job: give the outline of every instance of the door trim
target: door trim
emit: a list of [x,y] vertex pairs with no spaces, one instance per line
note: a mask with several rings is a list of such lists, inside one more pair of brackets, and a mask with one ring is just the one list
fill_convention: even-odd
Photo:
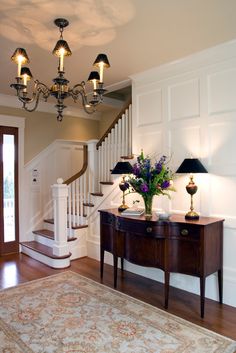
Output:
[[24,135],[25,123],[25,119],[24,117],[5,115],[0,114],[0,125],[5,126],[13,127],[17,127],[18,129],[18,197],[19,213],[18,211],[19,217],[19,242],[25,240],[24,238],[24,234],[26,234],[25,229],[26,228],[24,220],[25,219],[24,210],[24,202],[27,202],[25,201],[23,195],[25,186],[23,177],[24,175]]

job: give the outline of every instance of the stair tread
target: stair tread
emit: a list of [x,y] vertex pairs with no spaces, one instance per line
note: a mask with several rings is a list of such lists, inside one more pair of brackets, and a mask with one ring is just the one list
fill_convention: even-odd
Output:
[[119,158],[126,160],[130,160],[134,158],[134,155],[128,155],[126,156],[122,156]]
[[[76,230],[77,229],[87,228],[88,226],[89,225],[75,224],[76,225],[72,226],[72,229]],[[54,219],[44,219],[44,222],[51,224],[54,224]]]
[[89,193],[93,196],[97,196],[102,197],[103,195],[103,193],[99,192],[95,193]]
[[113,185],[114,183],[115,182],[108,181],[104,182],[106,181],[100,181],[100,184],[105,185]]
[[94,207],[94,204],[92,203],[88,203],[90,202],[86,203],[86,202],[82,204],[84,205],[82,206],[90,207]]
[[50,230],[46,229],[41,229],[33,231],[34,234],[41,235],[45,237],[50,239],[54,239],[54,232]]
[[26,242],[21,242],[20,244],[43,255],[44,255],[53,259],[63,259],[67,258],[71,256],[71,253],[70,253],[67,255],[61,256],[57,256],[53,254],[53,249],[50,247],[40,243],[36,241],[28,241]]

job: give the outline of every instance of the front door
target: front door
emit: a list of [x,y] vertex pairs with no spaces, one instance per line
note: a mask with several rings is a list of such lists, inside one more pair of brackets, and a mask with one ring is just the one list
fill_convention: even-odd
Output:
[[19,252],[19,229],[18,206],[18,128],[10,127],[0,126],[0,255]]

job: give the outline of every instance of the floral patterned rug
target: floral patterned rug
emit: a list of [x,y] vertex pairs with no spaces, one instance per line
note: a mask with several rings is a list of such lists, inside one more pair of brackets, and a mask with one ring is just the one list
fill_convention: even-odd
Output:
[[0,291],[0,353],[7,353],[155,353],[232,353],[236,351],[236,343],[229,339],[202,328],[128,296],[69,271]]

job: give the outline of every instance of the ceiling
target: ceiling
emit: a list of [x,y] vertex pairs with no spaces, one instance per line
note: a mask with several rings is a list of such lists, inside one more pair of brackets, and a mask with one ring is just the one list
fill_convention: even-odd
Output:
[[56,17],[63,17],[69,20],[70,24],[64,31],[64,39],[67,40],[72,51],[73,55],[65,59],[65,75],[73,84],[87,79],[93,63],[98,53],[107,53],[111,66],[104,74],[105,85],[110,87],[110,91],[114,90],[117,83],[128,80],[129,76],[145,70],[180,58],[201,50],[236,38],[236,0],[68,0],[0,0],[0,35],[1,47],[0,64],[1,70],[0,93],[12,95],[16,93],[8,86],[13,82],[16,75],[16,65],[9,59],[17,46],[25,48],[30,59],[30,68],[34,77],[49,85],[57,73],[57,58],[53,56],[51,52],[59,36],[58,29],[53,22]]

